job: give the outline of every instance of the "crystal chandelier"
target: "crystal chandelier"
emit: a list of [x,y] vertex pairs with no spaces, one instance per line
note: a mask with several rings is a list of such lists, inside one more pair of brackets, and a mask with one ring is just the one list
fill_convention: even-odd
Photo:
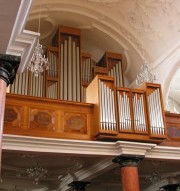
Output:
[[47,57],[46,59],[44,54],[43,56],[43,51],[42,46],[43,45],[39,44],[39,39],[36,47],[35,47],[32,57],[28,66],[28,70],[29,70],[34,73],[35,76],[37,76],[44,71],[48,69],[48,67],[49,63]]
[[150,72],[148,67],[147,64],[143,64],[141,68],[141,71],[139,75],[137,75],[136,82],[137,85],[139,85],[143,83],[144,82],[149,82],[153,83],[156,79],[155,75],[154,75]]
[[46,177],[47,173],[48,172],[46,168],[43,167],[38,165],[38,163],[36,163],[36,166],[29,167],[26,169],[26,173],[27,173],[29,177],[34,179],[36,184],[38,184],[40,178],[42,178]]
[[[46,58],[43,52],[43,50],[42,46],[39,42],[39,38],[38,41],[33,53],[32,57],[27,68],[37,77],[39,74],[48,69],[48,67],[49,63],[48,58]],[[40,13],[39,11],[39,16],[38,29],[38,33],[40,33]]]

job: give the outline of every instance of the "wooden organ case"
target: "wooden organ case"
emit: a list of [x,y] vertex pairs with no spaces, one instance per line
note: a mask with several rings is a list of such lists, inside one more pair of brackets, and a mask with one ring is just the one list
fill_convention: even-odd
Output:
[[137,141],[142,140],[148,142],[161,142],[166,136],[166,128],[164,115],[164,111],[162,99],[161,87],[159,84],[149,83],[145,83],[137,89],[132,89],[121,87],[115,86],[115,78],[113,77],[101,75],[97,75],[90,84],[87,88],[87,101],[94,104],[94,112],[93,119],[94,127],[93,136],[96,136],[97,139],[108,139],[112,140],[113,139],[135,140]]

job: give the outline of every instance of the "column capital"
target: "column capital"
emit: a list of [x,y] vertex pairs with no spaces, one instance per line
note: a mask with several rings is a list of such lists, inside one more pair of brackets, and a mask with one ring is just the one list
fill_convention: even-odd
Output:
[[0,54],[0,79],[2,79],[7,83],[7,87],[10,84],[12,84],[14,80],[16,73],[20,63],[20,57],[18,56],[9,55],[5,54]]
[[87,185],[91,183],[90,182],[78,181],[74,181],[69,184],[67,185],[70,187],[74,190],[77,191],[84,191]]
[[125,155],[121,155],[119,156],[118,156],[113,159],[112,158],[112,162],[117,163],[121,166],[120,167],[136,166],[137,167],[139,163],[139,160],[140,162],[143,158],[144,160],[144,156],[139,155],[141,156],[136,155],[138,156]]

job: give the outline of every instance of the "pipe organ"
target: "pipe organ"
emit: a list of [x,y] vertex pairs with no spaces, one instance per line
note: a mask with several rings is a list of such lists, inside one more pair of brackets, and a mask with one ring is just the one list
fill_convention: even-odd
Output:
[[115,87],[115,78],[101,75],[97,75],[90,84],[87,88],[86,97],[87,101],[91,103],[95,104],[94,111],[95,109],[93,118],[94,126],[97,127],[94,131],[94,135],[101,139],[102,138],[108,138],[110,134],[117,137],[115,138],[123,138],[128,139],[129,135],[133,134],[134,139],[138,139],[144,137],[145,141],[150,135],[152,139],[157,139],[165,137],[165,128],[164,113],[160,85],[158,84],[145,83],[144,86],[141,86],[137,89],[132,89],[121,87]]
[[123,78],[122,55],[120,54],[110,52],[106,52],[96,65],[92,65],[91,55],[81,51],[81,30],[72,28],[60,26],[56,34],[53,39],[52,47],[48,47],[47,52],[49,63],[49,69],[37,77],[28,71],[17,75],[13,85],[10,86],[10,93],[55,99],[77,102],[88,102],[94,104],[93,117],[93,132],[94,136],[108,138],[108,136],[113,136],[117,138],[123,138],[128,139],[129,135],[133,134],[135,140],[141,139],[143,136],[145,141],[148,141],[148,136],[154,139],[164,138],[166,133],[165,129],[164,110],[163,106],[161,88],[159,84],[147,83],[144,84],[137,89],[131,89],[123,87]]

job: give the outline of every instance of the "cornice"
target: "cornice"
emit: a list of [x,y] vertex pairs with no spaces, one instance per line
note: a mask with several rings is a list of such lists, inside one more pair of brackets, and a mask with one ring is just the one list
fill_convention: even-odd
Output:
[[145,156],[145,158],[171,159],[180,160],[180,148],[176,147],[159,146],[155,144],[147,143],[141,143],[124,141],[110,142],[89,141],[75,140],[44,138],[25,136],[12,135],[4,134],[3,137],[3,143],[2,148],[5,150],[13,150],[39,152],[59,153],[66,154],[75,154],[99,156],[108,156],[131,155],[138,155]]
[[179,160],[180,158],[180,149],[179,147],[175,147],[159,146],[158,145],[152,149],[148,151],[145,157],[148,158],[163,159],[170,159]]
[[8,46],[7,51],[6,49],[6,54],[9,54],[17,56],[21,56],[21,62],[19,67],[18,72],[22,72],[27,65],[29,60],[30,60],[32,54],[32,50],[33,50],[36,44],[37,38],[39,35],[39,33],[37,33],[25,30],[24,29],[30,10],[33,0],[21,0],[21,2],[16,19],[11,36]]

